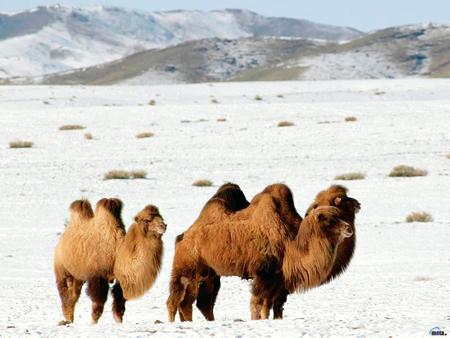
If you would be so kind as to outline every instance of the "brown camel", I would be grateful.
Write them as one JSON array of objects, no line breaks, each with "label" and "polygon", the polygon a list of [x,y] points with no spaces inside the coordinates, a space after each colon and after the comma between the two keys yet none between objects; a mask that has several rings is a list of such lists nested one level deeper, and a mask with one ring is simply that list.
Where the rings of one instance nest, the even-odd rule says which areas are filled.
[{"label": "brown camel", "polygon": [[[321,206],[333,206],[339,208],[339,218],[350,224],[353,235],[345,239],[338,247],[335,262],[329,276],[324,280],[322,284],[327,283],[342,273],[348,265],[353,255],[356,242],[355,215],[360,209],[360,203],[355,199],[347,196],[348,189],[339,185],[333,185],[318,194],[306,213],[306,217],[310,211]],[[283,307],[289,293],[284,286],[271,290],[271,295],[258,299],[252,298],[253,308],[261,309],[254,316],[255,319],[267,319],[269,315],[270,307],[273,306],[274,315],[274,319],[279,319],[283,318]],[[293,217],[298,219],[295,212],[285,209],[290,213],[294,213]],[[275,275],[269,278],[280,278]]]},{"label": "brown camel", "polygon": [[[61,298],[63,312],[65,319],[61,324],[71,323],[74,319],[74,309],[80,295],[83,284],[87,281],[87,293],[92,301],[92,323],[97,323],[103,312],[109,289],[109,282],[113,282],[115,278],[114,271],[118,247],[122,254],[127,254],[131,257],[129,245],[120,245],[124,242],[131,243],[132,238],[136,238],[136,250],[141,250],[140,246],[149,247],[148,241],[154,241],[152,238],[148,240],[133,230],[126,235],[124,225],[121,219],[122,202],[117,198],[108,199],[104,198],[98,201],[94,215],[90,203],[86,200],[77,200],[70,205],[71,216],[69,224],[60,239],[55,251],[54,268],[58,290]],[[121,322],[125,309],[125,303],[126,299],[122,293],[134,295],[132,290],[122,290],[121,282],[116,282],[112,290],[113,298],[113,314],[116,321]],[[145,272],[130,263],[130,268],[126,270],[120,267],[117,268],[118,272],[129,273],[128,279],[141,280],[140,274]],[[153,222],[147,226],[143,224],[141,228],[154,228]],[[162,221],[160,216],[155,218],[158,225]],[[161,257],[161,252],[154,252],[155,257]],[[157,267],[159,271],[160,260]],[[148,258],[150,254],[142,258]],[[127,279],[123,279],[126,283]]]},{"label": "brown camel", "polygon": [[[192,303],[186,302],[197,297],[198,287],[212,268],[219,276],[248,276],[254,278],[253,296],[266,298],[261,291],[274,288],[265,277],[274,273],[277,267],[289,263],[290,276],[297,274],[306,287],[311,287],[320,282],[319,277],[327,276],[334,260],[333,253],[342,239],[351,234],[347,224],[337,218],[338,209],[330,207],[314,209],[308,217],[304,228],[312,231],[299,231],[295,238],[291,239],[289,223],[284,221],[280,211],[281,207],[279,201],[268,193],[261,193],[256,196],[247,208],[236,212],[231,212],[223,200],[213,199],[208,202],[197,220],[184,234],[182,240],[177,243],[170,286],[170,295],[167,302],[170,321],[174,321],[179,308],[181,320],[192,320]],[[305,263],[298,262],[297,265],[284,256],[286,242],[296,249],[305,257]],[[300,274],[309,269],[325,269],[324,262],[328,263],[327,270],[312,280],[303,280]],[[309,242],[313,243],[309,247],[317,249],[317,253],[293,242],[304,243]],[[338,232],[343,236],[338,236],[339,240],[335,242],[334,232]],[[323,259],[310,259],[311,255]],[[291,248],[292,253],[300,254]],[[325,228],[333,230],[326,233]]]},{"label": "brown camel", "polygon": [[[198,288],[198,294],[196,300],[196,305],[207,320],[214,320],[213,308],[214,308],[215,301],[221,285],[220,280],[220,276],[217,275],[214,270],[210,269],[203,279]],[[238,185],[230,182],[222,185],[210,199],[207,204],[214,200],[218,200],[222,201],[230,212],[235,212],[246,208],[250,204],[247,200],[244,194]],[[176,243],[182,240],[184,235],[182,234],[177,237]],[[194,301],[186,299],[185,303],[191,303]],[[194,291],[186,293],[191,295],[195,293]],[[182,317],[182,311],[178,312]]]}]

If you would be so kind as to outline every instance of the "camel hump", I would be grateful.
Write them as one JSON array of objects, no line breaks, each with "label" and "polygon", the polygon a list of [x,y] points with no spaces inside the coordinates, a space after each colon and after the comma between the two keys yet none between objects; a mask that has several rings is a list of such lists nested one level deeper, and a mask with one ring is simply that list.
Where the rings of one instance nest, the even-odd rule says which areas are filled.
[{"label": "camel hump", "polygon": [[211,201],[215,199],[221,199],[224,203],[225,207],[232,212],[235,212],[247,208],[250,204],[246,198],[243,192],[238,185],[234,183],[229,182],[222,185],[212,197],[210,200]]},{"label": "camel hump", "polygon": [[253,209],[252,216],[252,223],[271,227],[274,226],[278,226],[282,224],[280,214],[280,201],[267,193],[258,193],[252,200],[251,204],[250,204]]},{"label": "camel hump", "polygon": [[70,207],[71,217],[72,222],[78,220],[83,221],[87,221],[94,217],[94,213],[92,207],[90,203],[87,199],[82,199],[80,200],[75,200],[75,201],[71,203]]}]

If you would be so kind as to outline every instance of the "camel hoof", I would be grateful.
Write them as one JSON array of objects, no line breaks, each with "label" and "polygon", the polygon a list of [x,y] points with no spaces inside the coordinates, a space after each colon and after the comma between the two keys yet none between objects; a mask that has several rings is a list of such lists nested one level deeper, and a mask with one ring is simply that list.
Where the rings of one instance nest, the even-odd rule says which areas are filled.
[{"label": "camel hoof", "polygon": [[123,320],[122,316],[118,315],[120,314],[114,313],[113,312],[113,317],[116,323],[122,323],[123,321]]},{"label": "camel hoof", "polygon": [[58,322],[58,326],[66,326],[72,324],[72,322],[70,321],[64,320],[62,320]]}]

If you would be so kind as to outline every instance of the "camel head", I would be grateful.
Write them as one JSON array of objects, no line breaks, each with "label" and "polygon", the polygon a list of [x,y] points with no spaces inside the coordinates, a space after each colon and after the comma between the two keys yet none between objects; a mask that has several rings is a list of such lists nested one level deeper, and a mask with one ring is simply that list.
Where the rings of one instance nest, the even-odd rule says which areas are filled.
[{"label": "camel head", "polygon": [[141,233],[145,236],[152,235],[156,237],[161,237],[165,233],[167,225],[165,223],[156,206],[152,205],[148,205],[135,216],[135,221],[139,226]]},{"label": "camel head", "polygon": [[313,210],[308,217],[310,220],[307,224],[312,227],[311,232],[322,238],[326,238],[332,244],[335,246],[343,242],[345,238],[349,238],[353,235],[353,231],[351,225],[340,218],[341,212],[337,207],[327,206],[320,206]]},{"label": "camel head", "polygon": [[320,206],[333,206],[338,208],[341,212],[341,218],[349,222],[353,222],[355,214],[360,211],[360,203],[355,199],[347,196],[347,188],[339,185],[333,185],[327,189],[320,192],[316,197],[314,202],[308,209],[305,216],[307,216],[310,211]]}]

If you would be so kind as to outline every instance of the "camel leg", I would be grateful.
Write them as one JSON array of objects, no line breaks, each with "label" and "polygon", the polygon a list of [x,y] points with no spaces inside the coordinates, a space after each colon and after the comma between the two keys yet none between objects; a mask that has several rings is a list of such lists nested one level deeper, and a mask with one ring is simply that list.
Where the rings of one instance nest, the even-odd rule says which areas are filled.
[{"label": "camel leg", "polygon": [[194,283],[190,283],[186,288],[184,297],[178,308],[180,316],[180,320],[183,321],[192,321],[193,304],[196,299],[198,295],[198,288],[199,290],[198,284]]},{"label": "camel leg", "polygon": [[199,287],[196,305],[197,307],[208,321],[214,321],[215,319],[213,311],[216,299],[221,285],[220,280],[220,276],[215,275],[207,278]]},{"label": "camel leg", "polygon": [[88,280],[88,284],[87,293],[91,299],[92,303],[92,310],[91,314],[92,318],[92,323],[96,324],[103,313],[105,301],[106,302],[109,289],[109,285],[106,279],[99,277],[95,277]]},{"label": "camel leg", "polygon": [[252,295],[251,297],[250,306],[251,316],[251,320],[257,320],[261,319],[261,300],[258,296]]},{"label": "camel leg", "polygon": [[116,281],[112,289],[113,303],[112,308],[113,316],[116,322],[121,323],[122,323],[124,312],[125,314],[125,306],[126,300],[123,295],[123,291],[118,281]]},{"label": "camel leg", "polygon": [[65,271],[56,271],[56,282],[62,305],[62,309],[65,320],[60,322],[61,326],[62,325],[74,322],[74,314],[75,306],[79,298],[83,284],[83,281],[78,280],[74,278]]},{"label": "camel leg", "polygon": [[267,298],[264,298],[262,301],[260,313],[260,319],[266,320],[264,319],[269,319],[270,311],[271,305],[272,307],[272,303],[271,299]]},{"label": "camel leg", "polygon": [[186,290],[188,283],[188,279],[184,277],[180,278],[176,276],[173,276],[170,283],[170,293],[168,298],[166,302],[168,313],[168,318],[169,322],[174,322],[177,311],[179,307],[185,296]]},{"label": "camel leg", "polygon": [[287,290],[283,287],[279,294],[276,295],[273,299],[273,309],[274,319],[283,319],[283,307],[287,299],[288,294]]}]

